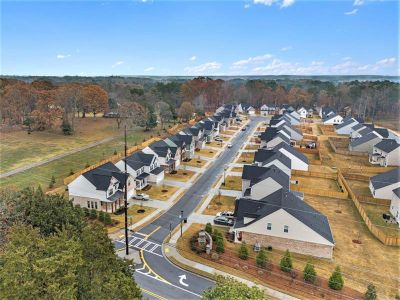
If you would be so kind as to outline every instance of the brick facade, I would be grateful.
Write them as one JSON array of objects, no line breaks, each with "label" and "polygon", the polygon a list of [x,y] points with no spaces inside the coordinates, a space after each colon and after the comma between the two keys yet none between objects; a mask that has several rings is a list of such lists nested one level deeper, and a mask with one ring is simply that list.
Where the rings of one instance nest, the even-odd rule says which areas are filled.
[{"label": "brick facade", "polygon": [[250,245],[254,245],[258,241],[263,247],[271,246],[274,248],[281,250],[285,250],[287,249],[291,252],[293,252],[307,255],[311,255],[316,257],[325,258],[331,259],[333,255],[333,246],[326,245],[313,243],[302,241],[295,240],[272,236],[258,234],[247,232],[242,231],[242,241],[244,241]]}]

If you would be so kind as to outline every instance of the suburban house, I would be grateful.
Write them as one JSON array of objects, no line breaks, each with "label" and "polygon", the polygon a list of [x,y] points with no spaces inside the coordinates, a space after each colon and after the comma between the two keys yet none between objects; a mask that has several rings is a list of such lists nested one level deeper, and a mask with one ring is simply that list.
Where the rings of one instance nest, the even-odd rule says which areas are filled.
[{"label": "suburban house", "polygon": [[290,177],[291,175],[291,159],[279,151],[273,150],[259,149],[255,154],[253,162],[253,164],[262,167],[266,167],[275,166],[284,172]]},{"label": "suburban house", "polygon": [[395,189],[392,192],[392,196],[390,208],[390,212],[396,221],[400,228],[400,187]]},{"label": "suburban house", "polygon": [[157,155],[159,162],[160,166],[164,169],[165,172],[170,173],[174,171],[179,167],[180,161],[175,160],[170,147],[165,141],[157,141],[142,150],[145,153],[149,153]]},{"label": "suburban house", "polygon": [[205,143],[208,143],[212,141],[217,134],[217,130],[219,129],[215,129],[215,123],[209,120],[205,119],[197,123],[197,125],[203,129],[204,133],[204,139]]},{"label": "suburban house", "polygon": [[335,125],[343,123],[343,117],[335,113],[325,116],[322,120],[324,125]]},{"label": "suburban house", "polygon": [[288,122],[292,125],[299,125],[300,123],[300,117],[297,117],[297,115],[298,115],[296,111],[294,111],[290,113],[286,112],[284,113],[284,117],[285,117],[290,121]]},{"label": "suburban house", "polygon": [[251,245],[258,243],[263,247],[271,246],[282,251],[287,249],[292,252],[324,258],[332,259],[333,249],[335,244],[330,226],[327,217],[316,210],[289,191],[281,189],[259,200],[244,198],[236,199],[234,214],[236,218],[233,228],[235,235],[235,242],[245,242]]},{"label": "suburban house", "polygon": [[[164,179],[164,170],[160,166],[157,155],[153,153],[144,153],[143,151],[139,151],[134,153],[126,158],[127,171],[132,177],[135,180],[136,190],[140,190],[146,187],[148,184],[150,182],[158,184]],[[115,164],[118,169],[124,172],[125,168],[125,159],[122,159]]]},{"label": "suburban house", "polygon": [[204,131],[203,127],[197,125],[197,124],[195,125],[191,126],[193,127],[186,128],[179,132],[179,134],[186,135],[191,135],[193,138],[195,149],[201,149],[205,146]]},{"label": "suburban house", "polygon": [[321,107],[319,111],[319,117],[320,115],[321,119],[323,119],[332,114],[336,114],[336,110],[331,107],[327,106],[323,106],[325,107]]},{"label": "suburban house", "polygon": [[68,185],[69,197],[72,201],[74,205],[78,205],[83,208],[84,207],[101,211],[110,212],[114,212],[124,204],[125,179],[127,179],[127,195],[129,200],[135,193],[135,183],[132,177],[120,171],[115,165],[110,162],[108,162],[84,173],[80,175],[70,183]]},{"label": "suburban house", "polygon": [[290,124],[290,123],[286,121],[282,118],[276,118],[272,117],[269,123],[269,126],[272,127],[279,127],[284,125],[285,123]]},{"label": "suburban house", "polygon": [[314,113],[314,112],[313,108],[309,108],[311,109],[308,109],[307,117],[310,118],[312,118]]},{"label": "suburban house", "polygon": [[308,171],[309,162],[308,159],[303,153],[299,152],[289,145],[283,142],[279,144],[273,149],[280,152],[286,156],[291,160],[291,166],[292,170],[297,170]]},{"label": "suburban house", "polygon": [[293,127],[286,123],[284,123],[284,124],[278,127],[278,129],[285,129],[286,132],[290,134],[290,139],[294,141],[299,141],[303,139],[303,135],[302,132]]},{"label": "suburban house", "polygon": [[173,141],[176,144],[181,144],[183,148],[185,145],[184,157],[181,158],[183,159],[190,159],[194,158],[195,148],[195,143],[194,139],[192,135],[185,135],[178,134],[171,136],[169,139]]},{"label": "suburban house", "polygon": [[254,115],[255,113],[255,108],[249,104],[245,103],[241,103],[238,105],[238,109],[240,113],[242,113],[250,115]]},{"label": "suburban house", "polygon": [[276,191],[280,189],[290,189],[290,179],[288,175],[275,166],[265,167],[261,167],[253,165],[245,165],[243,169],[242,176],[242,194],[244,197],[248,197],[254,200],[259,200]]},{"label": "suburban house", "polygon": [[295,110],[292,111],[288,113],[293,117],[298,120],[300,120],[301,117],[299,113]]},{"label": "suburban house", "polygon": [[360,137],[359,132],[360,131],[366,128],[368,128],[363,124],[360,123],[355,125],[351,128],[350,133],[350,138],[355,138]]},{"label": "suburban house", "polygon": [[335,131],[337,134],[344,135],[350,135],[351,131],[352,133],[352,128],[359,123],[357,120],[352,117],[348,117],[343,120],[343,123],[339,124],[335,126]]},{"label": "suburban house", "polygon": [[281,114],[281,115],[285,113],[286,112],[290,113],[291,112],[295,110],[291,105],[286,104],[282,104],[280,110],[279,109],[279,114]]},{"label": "suburban house", "polygon": [[[260,135],[261,142],[259,147],[267,149],[272,149],[279,144],[283,142],[289,145],[290,145],[290,137],[287,133],[282,130],[277,131],[277,130],[268,130],[264,132]],[[267,128],[270,129],[276,129],[274,128]]]},{"label": "suburban house", "polygon": [[261,106],[260,111],[261,115],[264,116],[271,115],[275,114],[276,110],[277,110],[275,106],[273,105],[267,105],[265,104]]},{"label": "suburban house", "polygon": [[369,187],[372,194],[374,198],[386,199],[391,200],[392,198],[392,191],[400,187],[400,168],[395,168],[393,170],[370,177]]},{"label": "suburban house", "polygon": [[[349,145],[349,151],[356,152],[363,152],[372,154],[373,150],[373,146],[378,143],[383,139],[374,132],[370,132],[357,138],[351,139]],[[366,128],[366,130],[371,130],[368,128]]]},{"label": "suburban house", "polygon": [[392,139],[384,139],[373,146],[372,154],[369,155],[369,162],[373,164],[378,164],[385,167],[390,166],[400,166],[400,144],[396,140]]},{"label": "suburban house", "polygon": [[300,118],[305,119],[307,118],[308,113],[307,109],[306,109],[303,107],[302,107],[298,109],[297,112]]},{"label": "suburban house", "polygon": [[171,151],[171,157],[175,160],[175,164],[176,168],[178,168],[181,162],[181,161],[186,160],[186,146],[185,142],[181,140],[177,140],[176,143],[172,140],[170,138],[166,138],[164,141],[168,146]]}]

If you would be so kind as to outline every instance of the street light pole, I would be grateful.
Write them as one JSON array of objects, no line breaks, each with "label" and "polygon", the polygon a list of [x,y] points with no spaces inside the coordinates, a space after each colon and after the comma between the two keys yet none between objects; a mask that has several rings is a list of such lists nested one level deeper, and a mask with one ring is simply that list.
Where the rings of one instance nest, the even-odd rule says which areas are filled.
[{"label": "street light pole", "polygon": [[182,225],[183,219],[183,210],[181,210],[180,218],[180,222],[181,236],[182,238],[183,230],[183,223]]},{"label": "street light pole", "polygon": [[128,204],[127,193],[127,185],[128,181],[127,170],[127,131],[126,126],[125,124],[124,135],[124,139],[125,145],[124,149],[125,151],[124,155],[125,155],[124,163],[125,171],[125,180],[124,199],[124,204],[125,224],[125,245],[126,255],[129,255],[128,235],[128,217],[127,213],[128,209],[127,208]]}]

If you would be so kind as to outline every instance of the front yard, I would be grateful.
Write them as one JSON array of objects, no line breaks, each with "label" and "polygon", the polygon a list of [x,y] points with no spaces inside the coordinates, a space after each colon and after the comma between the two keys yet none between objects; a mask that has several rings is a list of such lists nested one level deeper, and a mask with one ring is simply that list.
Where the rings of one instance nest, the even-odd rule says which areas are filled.
[{"label": "front yard", "polygon": [[215,215],[219,212],[224,211],[232,211],[234,210],[235,202],[235,197],[226,196],[220,195],[215,195],[212,199],[207,207],[204,211],[203,214],[211,215]]},{"label": "front yard", "polygon": [[[323,178],[307,176],[303,176],[293,175],[291,178],[292,181],[297,180],[298,182],[297,186],[300,188],[303,187],[307,188],[320,189],[330,191],[341,192],[341,189],[340,189],[337,181],[332,179]],[[297,184],[291,184],[291,186],[295,185]]]},{"label": "front yard", "polygon": [[149,189],[144,192],[149,195],[150,199],[153,199],[165,201],[169,199],[178,189],[179,188],[163,184],[159,184],[161,185],[151,185]]},{"label": "front yard", "polygon": [[253,163],[255,153],[253,152],[243,152],[238,158],[236,161],[236,163],[240,163],[249,164]]},{"label": "front yard", "polygon": [[260,148],[260,144],[247,144],[244,149],[247,150],[258,150]]},{"label": "front yard", "polygon": [[208,142],[207,146],[218,148],[222,148],[224,144],[224,142],[213,141],[209,143]]},{"label": "front yard", "polygon": [[[210,158],[214,158],[217,155],[218,151],[211,149],[204,148],[202,149],[201,149],[195,152],[196,154],[197,155],[206,157]],[[205,144],[208,145],[210,144]]]},{"label": "front yard", "polygon": [[169,173],[165,174],[165,180],[169,180],[185,182],[191,179],[196,173],[192,171],[179,169],[181,170],[177,170],[175,174],[171,174]]},{"label": "front yard", "polygon": [[[133,205],[128,208],[128,225],[131,225],[139,221],[150,214],[157,209],[154,208],[141,206],[139,205]],[[108,225],[107,230],[109,234],[114,233],[124,228],[124,213],[120,213],[122,214],[111,214],[112,220],[117,222],[118,223],[113,226],[109,226]]]},{"label": "front yard", "polygon": [[199,158],[192,158],[192,159],[188,161],[182,162],[182,165],[194,167],[200,168],[204,167],[207,163],[207,161]]},{"label": "front yard", "polygon": [[220,187],[221,189],[236,190],[241,191],[242,185],[242,181],[241,176],[225,176],[225,185],[223,182]]}]

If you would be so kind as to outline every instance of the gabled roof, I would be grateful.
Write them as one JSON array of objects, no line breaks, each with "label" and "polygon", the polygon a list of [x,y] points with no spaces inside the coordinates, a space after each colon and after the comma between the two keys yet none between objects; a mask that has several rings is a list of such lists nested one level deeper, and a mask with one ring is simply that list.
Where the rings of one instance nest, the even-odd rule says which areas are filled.
[{"label": "gabled roof", "polygon": [[[281,189],[259,200],[255,200],[244,198],[237,199],[235,203],[235,210],[234,214],[236,218],[235,228],[240,228],[245,227],[281,209],[282,209],[307,226],[333,244],[334,241],[327,217],[319,212],[287,190]],[[255,219],[246,224],[244,224],[244,217],[253,218]]]},{"label": "gabled roof", "polygon": [[354,131],[356,131],[361,129],[365,127],[363,124],[359,123],[355,125],[352,127],[353,132]]},{"label": "gabled roof", "polygon": [[106,191],[110,185],[111,178],[114,177],[120,182],[119,186],[122,190],[125,184],[125,174],[120,171],[115,165],[110,162],[106,163],[86,172],[82,174],[86,179],[96,187],[96,190]]},{"label": "gabled roof", "polygon": [[374,132],[373,131],[373,130],[367,127],[366,127],[362,129],[358,132],[361,136]]},{"label": "gabled roof", "polygon": [[400,187],[399,187],[395,189],[394,188],[393,192],[399,199],[400,197]]},{"label": "gabled roof", "polygon": [[192,143],[193,137],[192,135],[183,135],[177,134],[175,135],[170,137],[172,141],[174,141],[176,143],[179,141],[181,141],[181,143],[185,143],[186,145],[190,145]]},{"label": "gabled roof", "polygon": [[250,180],[250,186],[260,182],[268,178],[271,178],[277,182],[282,187],[289,190],[289,181],[290,179],[288,175],[281,170],[275,166],[266,167],[262,167],[251,165],[245,165],[243,169],[242,179],[246,180]]},{"label": "gabled roof", "polygon": [[291,131],[293,131],[297,133],[302,136],[303,136],[302,132],[296,128],[295,128],[290,125],[286,123],[283,124],[278,127],[279,130],[281,128],[291,136],[290,130]]},{"label": "gabled roof", "polygon": [[[275,133],[271,132],[265,132],[261,134],[260,139],[263,141],[267,142],[267,143],[277,138],[279,138],[283,141],[287,143],[290,143],[290,138],[289,138],[281,132],[280,131]],[[290,137],[290,134],[289,135]]]},{"label": "gabled roof", "polygon": [[157,141],[149,145],[149,146],[158,156],[165,157],[168,153],[170,148],[168,144],[165,141],[161,140],[159,141]]},{"label": "gabled roof", "polygon": [[283,148],[284,149],[302,161],[307,164],[309,163],[308,158],[302,153],[296,150],[291,146],[283,142],[274,147],[274,150],[279,150]]},{"label": "gabled roof", "polygon": [[357,122],[354,118],[351,117],[349,117],[345,119],[344,118],[343,123],[336,125],[336,129],[340,129],[345,127],[350,126],[353,124],[355,125],[358,124],[358,120]]},{"label": "gabled roof", "polygon": [[323,122],[326,122],[338,116],[341,116],[336,114],[336,113],[332,113],[334,114],[331,114],[323,116]]},{"label": "gabled roof", "polygon": [[275,159],[280,161],[284,165],[290,169],[291,169],[291,160],[285,155],[279,151],[275,150],[273,150],[259,149],[255,154],[254,158],[254,162],[259,162],[263,165],[265,165],[275,160]]},{"label": "gabled roof", "polygon": [[384,138],[388,138],[389,137],[389,133],[388,129],[384,128],[379,128],[375,127],[374,130],[377,133]]},{"label": "gabled roof", "polygon": [[400,181],[400,168],[396,168],[392,170],[387,172],[376,175],[377,176],[370,177],[370,181],[373,186],[375,190],[382,188]]},{"label": "gabled roof", "polygon": [[387,153],[389,153],[398,148],[400,145],[396,140],[392,139],[383,139],[383,140],[376,144],[374,147]]},{"label": "gabled roof", "polygon": [[269,123],[270,127],[271,126],[278,124],[282,122],[285,122],[286,124],[286,121],[281,119],[271,119]]},{"label": "gabled roof", "polygon": [[150,166],[150,165],[153,160],[154,156],[153,154],[145,153],[141,151],[137,151],[139,152],[136,152],[126,158],[127,165],[131,167],[131,168],[136,171],[144,166]]},{"label": "gabled roof", "polygon": [[352,139],[349,144],[352,147],[358,146],[368,142],[374,139],[379,138],[374,132],[371,132],[367,134],[355,139]]}]

